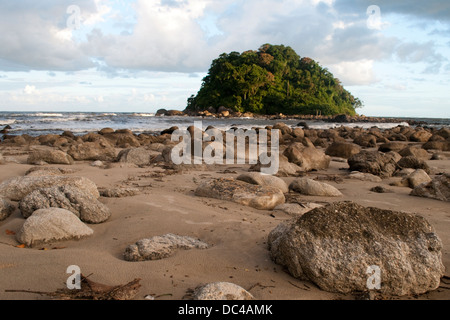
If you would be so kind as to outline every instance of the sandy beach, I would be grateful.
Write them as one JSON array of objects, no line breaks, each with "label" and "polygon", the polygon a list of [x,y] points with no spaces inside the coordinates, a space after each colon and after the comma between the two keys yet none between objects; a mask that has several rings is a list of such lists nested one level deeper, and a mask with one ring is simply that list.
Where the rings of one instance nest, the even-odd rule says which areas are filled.
[{"label": "sandy beach", "polygon": [[[100,189],[136,188],[137,194],[118,198],[101,196],[98,200],[109,208],[111,215],[105,222],[87,225],[94,231],[91,236],[79,240],[55,241],[31,247],[21,245],[16,237],[26,220],[22,215],[17,201],[12,201],[14,212],[0,223],[0,300],[40,300],[49,299],[47,295],[20,291],[54,292],[66,286],[66,281],[70,275],[66,271],[70,265],[79,266],[83,275],[96,282],[111,285],[122,285],[139,277],[141,286],[133,299],[142,300],[150,296],[157,300],[175,300],[190,299],[193,290],[202,285],[214,282],[231,282],[244,288],[258,300],[351,300],[359,298],[357,293],[344,294],[322,290],[312,282],[297,279],[271,259],[268,247],[268,234],[282,222],[293,218],[281,210],[262,210],[230,201],[196,196],[195,191],[201,184],[215,178],[236,178],[249,170],[250,165],[212,165],[205,168],[188,168],[173,170],[165,163],[154,163],[141,167],[130,163],[103,160],[101,166],[92,166],[93,160],[76,160],[70,165],[42,163],[38,165],[28,163],[29,154],[36,149],[48,149],[69,150],[70,141],[67,145],[52,146],[29,142],[21,145],[3,142],[0,146],[3,162],[0,166],[0,183],[15,177],[23,177],[30,168],[60,168],[70,171],[64,175],[87,177]],[[296,200],[324,205],[338,201],[352,201],[363,206],[418,214],[429,222],[442,242],[442,262],[445,268],[445,274],[438,289],[423,294],[391,297],[379,295],[377,299],[391,299],[448,300],[450,296],[450,207],[449,202],[410,195],[411,188],[389,185],[403,179],[397,176],[386,177],[377,182],[349,179],[349,165],[346,159],[332,157],[328,168],[300,173],[300,176],[323,182],[335,187],[343,194],[339,197],[313,196],[299,194],[291,190],[286,196],[286,202]],[[169,257],[159,260],[131,262],[124,259],[124,249],[140,240],[166,234],[174,234],[199,239],[210,246],[206,249],[179,250]],[[441,160],[425,160],[431,169],[430,178],[443,173],[450,173],[450,152],[441,150]],[[382,186],[392,192],[379,193],[369,190],[377,186]],[[282,176],[287,186],[299,176]],[[363,148],[375,152],[382,143],[378,142],[376,147]],[[115,144],[116,154],[125,149]],[[404,144],[422,145],[423,143],[405,141]],[[317,150],[325,152],[326,147],[316,146]],[[327,145],[331,144],[333,138],[327,138]]]}]

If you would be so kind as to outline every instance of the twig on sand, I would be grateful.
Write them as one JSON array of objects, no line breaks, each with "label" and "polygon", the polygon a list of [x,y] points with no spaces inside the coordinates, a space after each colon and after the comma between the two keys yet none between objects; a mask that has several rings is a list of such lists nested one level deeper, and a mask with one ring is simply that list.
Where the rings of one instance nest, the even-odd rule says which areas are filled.
[{"label": "twig on sand", "polygon": [[134,298],[141,286],[139,283],[141,279],[136,279],[124,285],[112,286],[97,283],[88,279],[88,277],[81,275],[81,289],[77,290],[72,290],[67,288],[59,289],[54,292],[46,292],[27,290],[5,290],[5,292],[17,292],[38,294],[60,299],[65,300],[130,300]]},{"label": "twig on sand", "polygon": [[261,283],[257,283],[251,286],[251,287],[246,290],[249,291],[255,288],[256,287],[261,287],[262,289],[269,288],[275,288],[275,286],[270,286],[262,285]]},{"label": "twig on sand", "polygon": [[305,287],[306,288],[303,288],[295,284],[290,281],[288,281],[289,283],[295,287],[300,289],[303,290],[309,291],[310,289],[307,285],[303,284]]}]

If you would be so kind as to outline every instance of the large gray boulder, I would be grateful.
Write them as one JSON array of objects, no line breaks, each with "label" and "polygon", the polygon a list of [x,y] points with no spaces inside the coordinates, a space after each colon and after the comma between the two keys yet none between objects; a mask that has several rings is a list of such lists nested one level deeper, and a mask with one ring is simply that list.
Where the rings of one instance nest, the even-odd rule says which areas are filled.
[{"label": "large gray boulder", "polygon": [[35,211],[24,223],[21,229],[16,235],[16,239],[21,243],[31,247],[38,245],[56,241],[69,240],[78,240],[93,234],[93,230],[88,227],[71,212],[64,209],[56,208],[49,208]]},{"label": "large gray boulder", "polygon": [[318,207],[322,207],[324,205],[313,203],[286,203],[278,205],[274,209],[274,211],[280,211],[285,213],[293,217],[299,217],[309,211]]},{"label": "large gray boulder", "polygon": [[275,176],[267,175],[262,174],[257,172],[249,172],[239,175],[236,179],[242,181],[249,183],[262,186],[269,186],[277,188],[284,193],[290,192],[287,184],[280,178]]},{"label": "large gray boulder", "polygon": [[6,180],[0,184],[0,195],[4,196],[4,197],[14,201],[19,201],[29,193],[37,189],[58,186],[66,186],[68,185],[76,187],[90,194],[96,198],[100,197],[97,187],[94,182],[84,177],[68,176],[26,176],[22,177],[17,177]]},{"label": "large gray boulder", "polygon": [[399,154],[403,157],[412,156],[420,160],[428,160],[431,158],[431,154],[429,153],[424,149],[417,147],[411,146],[409,146],[399,151]]},{"label": "large gray boulder", "polygon": [[57,164],[70,165],[74,163],[73,158],[65,152],[59,150],[47,149],[38,149],[31,152],[27,159],[27,164],[40,164],[43,162],[50,164]]},{"label": "large gray boulder", "polygon": [[93,141],[89,141],[73,144],[69,148],[68,153],[74,160],[81,161],[94,161],[98,160],[103,161],[114,161],[116,157],[116,152],[114,146],[110,143],[104,138],[97,140]]},{"label": "large gray boulder", "polygon": [[268,242],[271,258],[277,263],[286,267],[291,275],[299,279],[311,281],[323,290],[333,292],[346,293],[367,291],[374,288],[368,286],[369,278],[368,270],[379,268],[381,284],[380,293],[399,296],[417,294],[421,294],[439,287],[440,279],[444,274],[444,266],[442,262],[442,244],[433,227],[422,217],[418,215],[375,208],[367,208],[351,202],[338,202],[325,207],[312,210],[300,217],[280,224],[269,235]]},{"label": "large gray boulder", "polygon": [[299,166],[301,170],[307,172],[307,171],[327,169],[329,166],[331,159],[331,157],[327,155],[322,151],[311,146],[308,147],[301,143],[292,143],[282,154],[287,157],[289,161]]},{"label": "large gray boulder", "polygon": [[450,201],[450,174],[447,173],[436,177],[427,183],[423,183],[415,187],[410,194],[414,196],[424,197],[444,201]]},{"label": "large gray boulder", "polygon": [[307,178],[298,178],[291,182],[289,189],[302,194],[305,195],[315,196],[336,197],[342,196],[342,193],[335,187],[325,183],[317,181]]},{"label": "large gray boulder", "polygon": [[147,166],[154,162],[157,159],[162,160],[161,152],[150,150],[144,147],[138,148],[132,148],[121,151],[117,157],[118,161],[121,162],[130,163],[134,164],[138,166]]},{"label": "large gray boulder", "polygon": [[255,185],[230,178],[221,178],[219,179],[213,179],[207,182],[203,183],[196,189],[195,194],[196,196],[205,197],[231,201],[258,209],[263,210],[271,210],[278,205],[285,202],[284,194],[279,189],[272,187]]},{"label": "large gray boulder", "polygon": [[428,183],[432,180],[429,176],[425,171],[421,169],[418,169],[413,172],[407,176],[402,179],[401,184],[405,186],[409,187],[413,189],[422,184],[423,183]]},{"label": "large gray boulder", "polygon": [[[293,163],[289,162],[288,158],[282,154],[280,154],[279,157],[279,163],[278,170],[275,174],[275,176],[280,177],[284,177],[295,176],[299,173],[304,171],[302,168],[297,165]],[[261,168],[267,167],[266,168],[270,167],[270,165],[262,165],[259,160],[258,163],[254,165],[252,165],[249,169],[249,171],[254,171],[261,172]]]},{"label": "large gray boulder", "polygon": [[394,154],[387,154],[376,151],[368,151],[364,150],[359,153],[352,156],[348,159],[348,163],[351,171],[358,171],[366,173],[370,173],[378,176],[385,177],[391,177],[398,167],[396,161]]},{"label": "large gray boulder", "polygon": [[9,217],[14,211],[15,209],[11,202],[4,198],[0,196],[0,221],[2,221]]},{"label": "large gray boulder", "polygon": [[422,147],[423,149],[428,150],[448,151],[450,151],[450,141],[446,140],[448,141],[429,141],[425,143]]},{"label": "large gray boulder", "polygon": [[237,285],[232,283],[226,282],[217,282],[213,283],[210,283],[206,285],[196,288],[193,295],[193,300],[254,300],[255,298],[248,291]]},{"label": "large gray boulder", "polygon": [[201,249],[206,249],[209,247],[206,243],[188,236],[182,236],[171,234],[167,234],[162,236],[156,236],[151,238],[139,240],[138,242],[127,247],[124,253],[124,259],[127,261],[135,261],[158,260],[166,258],[171,256],[178,250]]},{"label": "large gray boulder", "polygon": [[400,168],[401,168],[423,169],[428,175],[431,171],[431,170],[427,163],[423,160],[421,160],[413,156],[405,156],[407,157],[402,157],[397,163]]},{"label": "large gray boulder", "polygon": [[65,186],[58,186],[47,188],[36,189],[24,197],[19,203],[20,210],[24,218],[27,218],[32,215],[35,210],[53,207],[65,209],[75,214],[78,218],[84,222],[94,224],[105,222],[111,215],[109,208],[92,195],[74,186],[67,185]]},{"label": "large gray boulder", "polygon": [[326,149],[325,154],[331,156],[343,158],[347,159],[353,155],[358,154],[361,150],[360,146],[357,145],[353,143],[335,141]]},{"label": "large gray boulder", "polygon": [[432,135],[433,134],[428,131],[424,129],[420,128],[422,129],[418,129],[413,133],[412,133],[410,137],[409,136],[410,141],[419,142],[427,142],[431,137]]}]

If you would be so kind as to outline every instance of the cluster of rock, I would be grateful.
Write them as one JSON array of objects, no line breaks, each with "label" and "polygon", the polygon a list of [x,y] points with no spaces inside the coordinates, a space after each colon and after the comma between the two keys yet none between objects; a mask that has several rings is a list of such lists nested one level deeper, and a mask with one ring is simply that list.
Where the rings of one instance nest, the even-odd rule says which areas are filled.
[{"label": "cluster of rock", "polygon": [[177,117],[189,116],[211,118],[259,118],[271,120],[298,120],[321,121],[336,123],[407,123],[410,125],[423,125],[427,123],[410,119],[400,119],[377,117],[369,117],[362,115],[358,115],[352,116],[344,114],[332,116],[333,115],[319,115],[321,114],[313,115],[287,115],[280,113],[273,115],[265,115],[255,114],[251,112],[246,112],[244,113],[235,111],[229,108],[222,106],[217,108],[211,107],[204,110],[183,110],[185,111],[160,109],[156,111],[156,116]]},{"label": "cluster of rock", "polygon": [[[368,267],[377,266],[381,272],[381,292],[392,295],[420,294],[437,288],[444,271],[442,263],[441,242],[431,225],[423,218],[411,214],[363,207],[351,202],[337,202],[327,206],[319,204],[287,202],[287,196],[293,193],[305,196],[328,197],[332,200],[343,195],[340,190],[330,184],[300,176],[309,172],[327,169],[333,158],[344,159],[349,165],[349,178],[375,182],[395,176],[403,176],[395,185],[412,188],[411,195],[450,202],[450,173],[434,174],[426,161],[445,157],[444,152],[450,151],[450,128],[443,129],[399,127],[387,130],[342,127],[328,130],[312,130],[305,126],[292,128],[281,122],[265,129],[279,129],[279,172],[273,176],[260,173],[263,165],[259,162],[249,167],[250,171],[235,178],[211,179],[198,185],[195,191],[196,196],[230,201],[261,210],[280,210],[294,218],[280,224],[269,234],[268,242],[271,259],[287,269],[292,276],[313,282],[323,290],[344,293],[367,290]],[[0,183],[0,221],[9,217],[16,209],[13,202],[26,220],[16,236],[18,241],[28,246],[63,240],[77,240],[92,235],[93,231],[87,224],[103,223],[110,218],[110,210],[100,201],[100,197],[123,197],[137,194],[140,190],[133,188],[113,188],[99,190],[94,182],[86,178],[69,175],[70,170],[40,167],[31,169],[24,177],[16,177]],[[30,147],[27,163],[34,165],[53,164],[70,165],[77,161],[95,161],[94,166],[104,167],[106,163],[115,162],[143,167],[158,163],[172,164],[171,153],[174,146],[171,136],[178,127],[172,127],[157,135],[145,134],[135,135],[129,130],[106,129],[78,137],[67,131],[61,135],[48,135],[34,138],[29,136],[5,136],[4,145],[26,145]],[[168,258],[178,250],[206,249],[210,246],[203,241],[186,236],[166,234],[139,240],[125,249],[123,256],[126,261],[144,261]],[[195,289],[195,299],[253,299],[252,295],[239,286],[227,283],[213,283]],[[234,116],[230,111],[224,109],[202,114],[219,114],[223,117]],[[181,116],[181,113],[163,110],[157,114],[167,116]],[[295,176],[289,186],[281,177]],[[201,142],[204,149],[217,141]],[[187,130],[192,133],[195,129],[192,125]],[[4,161],[0,154],[0,164]]]},{"label": "cluster of rock", "polygon": [[59,170],[29,170],[25,176],[11,178],[0,183],[0,220],[4,220],[15,211],[15,206],[11,203],[14,201],[18,202],[18,208],[22,215],[26,219],[21,229],[16,235],[17,241],[31,247],[45,243],[66,240],[77,240],[92,235],[93,230],[85,224],[97,224],[107,221],[111,214],[109,208],[99,201],[100,195],[94,182],[84,177],[65,175]]}]

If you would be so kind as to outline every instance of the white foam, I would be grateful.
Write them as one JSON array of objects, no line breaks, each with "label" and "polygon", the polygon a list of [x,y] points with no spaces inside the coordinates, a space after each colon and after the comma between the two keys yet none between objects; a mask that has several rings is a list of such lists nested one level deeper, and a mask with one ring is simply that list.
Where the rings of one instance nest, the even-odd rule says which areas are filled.
[{"label": "white foam", "polygon": [[15,123],[16,121],[15,119],[11,119],[9,120],[0,120],[0,126],[10,125]]},{"label": "white foam", "polygon": [[35,114],[31,114],[27,116],[43,117],[63,117],[63,114],[59,113],[37,113]]},{"label": "white foam", "polygon": [[134,113],[133,116],[140,117],[153,117],[156,115],[152,113]]}]

